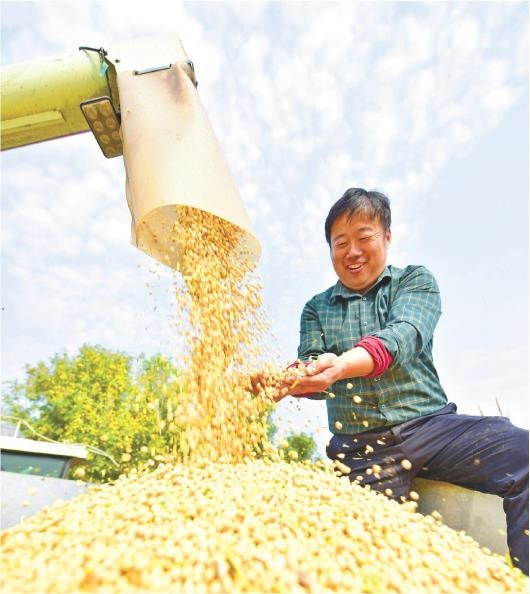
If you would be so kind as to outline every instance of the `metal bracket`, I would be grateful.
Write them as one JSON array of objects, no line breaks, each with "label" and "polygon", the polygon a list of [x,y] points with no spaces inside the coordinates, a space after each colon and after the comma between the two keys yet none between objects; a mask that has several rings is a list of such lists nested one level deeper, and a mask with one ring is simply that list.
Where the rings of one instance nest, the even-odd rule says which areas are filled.
[{"label": "metal bracket", "polygon": [[141,75],[168,69],[173,65],[171,64],[161,66],[153,67],[141,70],[134,70],[133,73],[135,75]]},{"label": "metal bracket", "polygon": [[[182,65],[188,76],[193,83],[196,88],[199,85],[196,79],[194,65],[191,60],[187,60],[183,62],[178,62],[178,64]],[[134,70],[133,73],[135,75],[142,75],[160,71],[169,69],[174,65],[171,63],[163,65],[156,66],[140,70]]]}]

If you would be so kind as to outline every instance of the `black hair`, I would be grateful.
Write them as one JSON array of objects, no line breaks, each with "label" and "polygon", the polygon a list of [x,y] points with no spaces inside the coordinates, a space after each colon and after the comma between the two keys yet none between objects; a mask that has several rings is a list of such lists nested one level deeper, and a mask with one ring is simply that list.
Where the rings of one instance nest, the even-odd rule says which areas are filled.
[{"label": "black hair", "polygon": [[331,208],[325,222],[325,235],[327,243],[331,246],[331,228],[335,220],[346,212],[348,216],[348,220],[356,214],[361,213],[370,218],[377,218],[383,226],[385,232],[391,227],[391,214],[390,203],[388,197],[382,193],[374,190],[368,191],[362,188],[349,188],[343,195]]}]

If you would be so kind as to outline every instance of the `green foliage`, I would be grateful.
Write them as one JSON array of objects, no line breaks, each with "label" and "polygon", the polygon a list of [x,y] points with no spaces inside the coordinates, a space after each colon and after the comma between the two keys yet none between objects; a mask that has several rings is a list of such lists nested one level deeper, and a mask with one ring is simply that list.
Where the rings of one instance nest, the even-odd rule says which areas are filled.
[{"label": "green foliage", "polygon": [[270,443],[272,443],[276,434],[278,429],[276,425],[274,424],[273,415],[274,409],[273,411],[272,407],[267,416],[266,424],[267,430],[267,437]]},{"label": "green foliage", "polygon": [[176,368],[161,355],[134,359],[129,355],[110,351],[98,346],[84,345],[76,356],[56,355],[48,363],[40,362],[34,366],[27,366],[25,382],[12,382],[3,397],[5,413],[28,422],[35,431],[49,439],[72,443],[81,443],[105,452],[107,457],[91,451],[87,460],[72,470],[72,476],[95,482],[112,480],[140,462],[153,464],[158,457],[174,452],[178,446],[178,438],[181,428],[175,423],[173,411],[182,388],[182,381]]},{"label": "green foliage", "polygon": [[292,433],[287,436],[286,439],[288,446],[285,450],[289,451],[293,451],[297,452],[296,461],[312,460],[317,452],[317,445],[312,435],[301,432],[303,433]]}]

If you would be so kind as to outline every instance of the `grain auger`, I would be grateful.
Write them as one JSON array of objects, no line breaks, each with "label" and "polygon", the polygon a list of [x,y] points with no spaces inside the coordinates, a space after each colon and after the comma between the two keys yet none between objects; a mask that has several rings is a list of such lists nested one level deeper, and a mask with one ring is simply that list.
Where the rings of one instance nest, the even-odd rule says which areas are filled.
[{"label": "grain auger", "polygon": [[259,259],[260,249],[238,189],[198,94],[194,65],[187,56],[177,33],[168,33],[99,48],[80,46],[74,54],[10,65],[2,68],[1,117],[1,146],[4,150],[89,131],[93,134],[106,158],[123,157],[125,172],[125,195],[131,215],[131,242],[152,257],[173,268],[179,268],[183,247],[175,234],[179,206],[190,206],[213,214],[232,223],[241,230],[241,246],[255,262]]}]

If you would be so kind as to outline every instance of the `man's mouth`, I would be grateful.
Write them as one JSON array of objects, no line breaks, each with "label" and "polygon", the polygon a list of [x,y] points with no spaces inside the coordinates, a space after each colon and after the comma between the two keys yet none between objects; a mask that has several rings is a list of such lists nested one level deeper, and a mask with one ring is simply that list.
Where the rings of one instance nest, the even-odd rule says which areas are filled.
[{"label": "man's mouth", "polygon": [[347,267],[349,270],[354,272],[359,270],[360,269],[364,266],[364,263],[359,263],[361,264],[348,265]]}]

